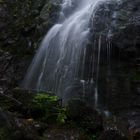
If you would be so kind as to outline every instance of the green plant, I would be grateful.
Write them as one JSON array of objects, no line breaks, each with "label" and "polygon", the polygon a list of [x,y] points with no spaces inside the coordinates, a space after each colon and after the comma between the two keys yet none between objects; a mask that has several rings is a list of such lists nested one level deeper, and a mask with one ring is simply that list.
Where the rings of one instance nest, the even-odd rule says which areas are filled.
[{"label": "green plant", "polygon": [[66,113],[66,109],[65,108],[61,108],[59,109],[58,110],[57,123],[62,124],[64,124],[67,118]]},{"label": "green plant", "polygon": [[46,93],[39,93],[37,94],[33,97],[32,102],[28,104],[25,108],[27,108],[28,111],[30,116],[31,117],[35,119],[37,119],[44,122],[51,123],[64,124],[66,119],[67,119],[66,112],[65,108],[64,108],[59,105],[59,101],[57,100],[59,100],[57,96],[50,95]]},{"label": "green plant", "polygon": [[38,94],[34,96],[33,101],[33,102],[42,107],[44,106],[44,108],[47,104],[47,106],[50,105],[56,105],[56,104],[58,100],[57,96],[52,96],[45,93],[38,93]]}]

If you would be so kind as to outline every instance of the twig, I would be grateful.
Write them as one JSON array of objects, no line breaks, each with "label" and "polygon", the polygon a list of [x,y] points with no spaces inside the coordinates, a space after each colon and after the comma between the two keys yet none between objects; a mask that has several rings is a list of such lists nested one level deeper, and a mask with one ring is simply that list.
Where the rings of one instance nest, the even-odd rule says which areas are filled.
[{"label": "twig", "polygon": [[0,96],[2,96],[8,98],[13,101],[20,105],[23,104],[21,102],[14,98],[5,94],[1,93],[0,92]]}]

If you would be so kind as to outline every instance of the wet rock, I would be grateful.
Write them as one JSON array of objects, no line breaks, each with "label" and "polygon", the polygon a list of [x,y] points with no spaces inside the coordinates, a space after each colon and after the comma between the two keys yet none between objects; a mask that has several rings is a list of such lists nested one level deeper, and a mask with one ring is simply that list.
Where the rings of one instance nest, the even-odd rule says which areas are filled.
[{"label": "wet rock", "polygon": [[43,138],[49,140],[89,140],[89,137],[87,136],[85,135],[87,134],[83,133],[85,132],[80,129],[72,127],[63,127],[59,128],[57,125],[55,128],[53,127],[48,128],[47,131],[44,132]]},{"label": "wet rock", "polygon": [[17,86],[18,82],[21,81],[22,78],[26,70],[25,70],[27,66],[27,62],[30,60],[24,59],[17,59],[17,56],[13,56],[11,53],[3,51],[1,51],[0,60],[0,86],[5,92],[8,89],[10,89],[16,86]]},{"label": "wet rock", "polygon": [[9,121],[8,123],[9,119],[8,121],[8,116],[6,112],[4,112],[0,107],[0,127],[5,126],[8,124],[9,127]]},{"label": "wet rock", "polygon": [[101,115],[95,110],[89,106],[84,102],[80,100],[76,99],[74,99],[69,101],[67,107],[66,107],[68,118],[71,119],[77,123],[77,125],[78,125],[86,130],[87,132],[96,134],[97,133],[102,131],[103,129],[103,124]]},{"label": "wet rock", "polygon": [[[59,0],[55,1],[38,0],[34,1],[26,1],[22,2],[20,1],[16,2],[8,0],[5,1],[1,3],[0,4],[0,19],[1,17],[0,26],[1,33],[0,38],[0,80],[1,78],[0,83],[1,88],[6,89],[11,89],[15,87],[21,83],[29,65],[34,54],[36,49],[39,45],[41,40],[48,30],[56,21],[58,17],[60,2]],[[45,18],[46,13],[46,11],[48,16],[46,17]]]},{"label": "wet rock", "polygon": [[[92,23],[94,28],[92,29],[94,34],[91,41],[95,43],[99,41],[99,37],[101,34],[101,51],[100,66],[98,83],[99,95],[99,103],[106,107],[111,111],[117,113],[131,108],[135,102],[139,105],[140,98],[138,97],[139,93],[139,86],[140,76],[139,78],[140,72],[139,68],[140,40],[140,22],[139,17],[140,9],[139,4],[140,6],[140,0],[123,0],[121,1],[106,1],[100,5],[96,12]],[[96,49],[93,53],[97,54]],[[90,56],[90,53],[87,54]]]},{"label": "wet rock", "polygon": [[122,135],[119,131],[115,130],[107,130],[105,131],[101,134],[101,135],[98,140],[128,140],[128,138],[124,136],[122,136]]},{"label": "wet rock", "polygon": [[134,140],[139,140],[140,138],[140,122],[139,124],[140,113],[136,112],[135,113],[134,112],[132,116],[131,114],[131,119],[129,121],[129,132],[131,136]]},{"label": "wet rock", "polygon": [[[6,132],[7,133],[6,135],[6,139],[15,140],[20,140],[18,139],[25,140],[40,140],[40,133],[41,135],[40,131],[44,132],[43,129],[44,126],[43,125],[36,122],[31,118],[29,119],[24,119],[18,118],[13,114],[9,112],[5,111],[4,112],[1,108],[0,110],[0,128],[1,132],[2,130]],[[0,136],[1,136],[0,138],[4,139],[5,137],[4,138],[1,134]]]},{"label": "wet rock", "polygon": [[121,54],[123,58],[127,57],[129,60],[129,57],[133,56],[134,57],[138,56],[140,40],[139,38],[140,34],[139,32],[140,28],[140,20],[139,15],[140,9],[139,7],[140,1],[136,0],[132,1],[130,0],[123,0],[125,1],[117,2],[114,1],[110,2],[106,2],[99,7],[93,20],[94,34],[94,38],[100,34],[101,34],[110,40],[113,45],[114,50],[116,48],[121,49],[122,53],[123,54]]}]

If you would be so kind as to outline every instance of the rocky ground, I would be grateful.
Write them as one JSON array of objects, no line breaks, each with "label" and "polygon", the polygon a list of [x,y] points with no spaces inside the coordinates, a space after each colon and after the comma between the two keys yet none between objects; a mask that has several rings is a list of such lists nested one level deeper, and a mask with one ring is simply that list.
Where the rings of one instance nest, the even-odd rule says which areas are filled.
[{"label": "rocky ground", "polygon": [[128,140],[128,138],[122,134],[119,130],[113,128],[105,129],[103,121],[102,115],[82,101],[78,99],[74,99],[68,102],[67,106],[62,108],[60,100],[56,96],[50,95],[46,93],[41,93],[35,94],[27,91],[23,91],[19,89],[15,89],[13,96],[16,101],[6,98],[1,98],[0,103],[2,107],[0,110],[0,140],[21,140],[19,139],[27,140],[98,140],[113,140],[114,138],[117,140]]}]

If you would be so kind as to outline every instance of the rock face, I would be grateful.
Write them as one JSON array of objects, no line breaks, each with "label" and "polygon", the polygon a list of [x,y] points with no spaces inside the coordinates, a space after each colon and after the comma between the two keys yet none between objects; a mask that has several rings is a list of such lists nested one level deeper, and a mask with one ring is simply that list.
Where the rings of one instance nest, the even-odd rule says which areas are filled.
[{"label": "rock face", "polygon": [[[133,104],[137,104],[140,100],[139,93],[138,95],[139,89],[140,77],[139,68],[140,46],[140,1],[138,0],[130,1],[132,0],[122,0],[120,1],[110,1],[106,2],[100,6],[96,12],[95,18],[92,20],[93,28],[92,30],[93,34],[91,44],[98,42],[100,35],[101,37],[101,47],[99,77],[99,92],[101,100],[101,104],[106,104],[107,108],[113,110],[120,111],[120,109],[127,109],[133,106]],[[97,51],[99,50],[94,50]]]},{"label": "rock face", "polygon": [[139,58],[140,48],[139,50],[140,40],[140,31],[139,33],[140,27],[140,11],[139,4],[140,6],[140,1],[136,0],[132,1],[128,0],[123,0],[115,2],[115,1],[105,3],[99,7],[96,13],[96,17],[93,20],[93,28],[94,26],[93,33],[93,38],[97,38],[101,33],[103,40],[102,38],[104,46],[108,42],[110,42],[112,46],[112,53],[117,53],[115,54],[117,55],[113,54],[116,59],[119,57],[127,60],[135,60],[138,56]]},{"label": "rock face", "polygon": [[105,106],[112,112],[120,116],[125,120],[129,122],[130,130],[137,134],[132,134],[135,139],[139,139],[139,131],[140,125],[139,121],[140,115],[140,107],[139,109],[140,95],[139,96],[140,81],[139,60],[140,54],[140,0],[121,0],[119,1],[114,1],[108,2],[104,4],[99,7],[93,20],[93,33],[92,42],[98,41],[99,36],[102,35],[102,43],[100,64],[99,79],[99,90],[100,104],[102,104],[102,109]]},{"label": "rock face", "polygon": [[[93,19],[94,29],[95,36],[99,35],[97,34],[102,34],[106,38],[112,42],[110,43],[113,43],[114,50],[116,48],[114,47],[121,49],[121,51],[130,52],[132,51],[133,55],[134,56],[139,54],[140,36],[140,31],[139,33],[140,27],[140,11],[139,4],[140,6],[140,1],[136,0],[133,1],[129,0],[123,0],[119,1],[116,1],[108,2],[103,5],[102,4],[98,10],[97,10],[95,19]],[[129,57],[129,55],[126,56]]]},{"label": "rock face", "polygon": [[16,2],[8,0],[4,0],[6,1],[0,1],[0,32],[1,30],[0,39],[0,91],[3,92],[7,92],[7,90],[11,89],[19,85],[23,78],[32,58],[42,39],[44,35],[49,29],[57,20],[60,6],[59,5],[60,1],[59,0],[54,2],[54,1],[39,0],[33,1],[26,0],[23,2],[20,1]]}]

